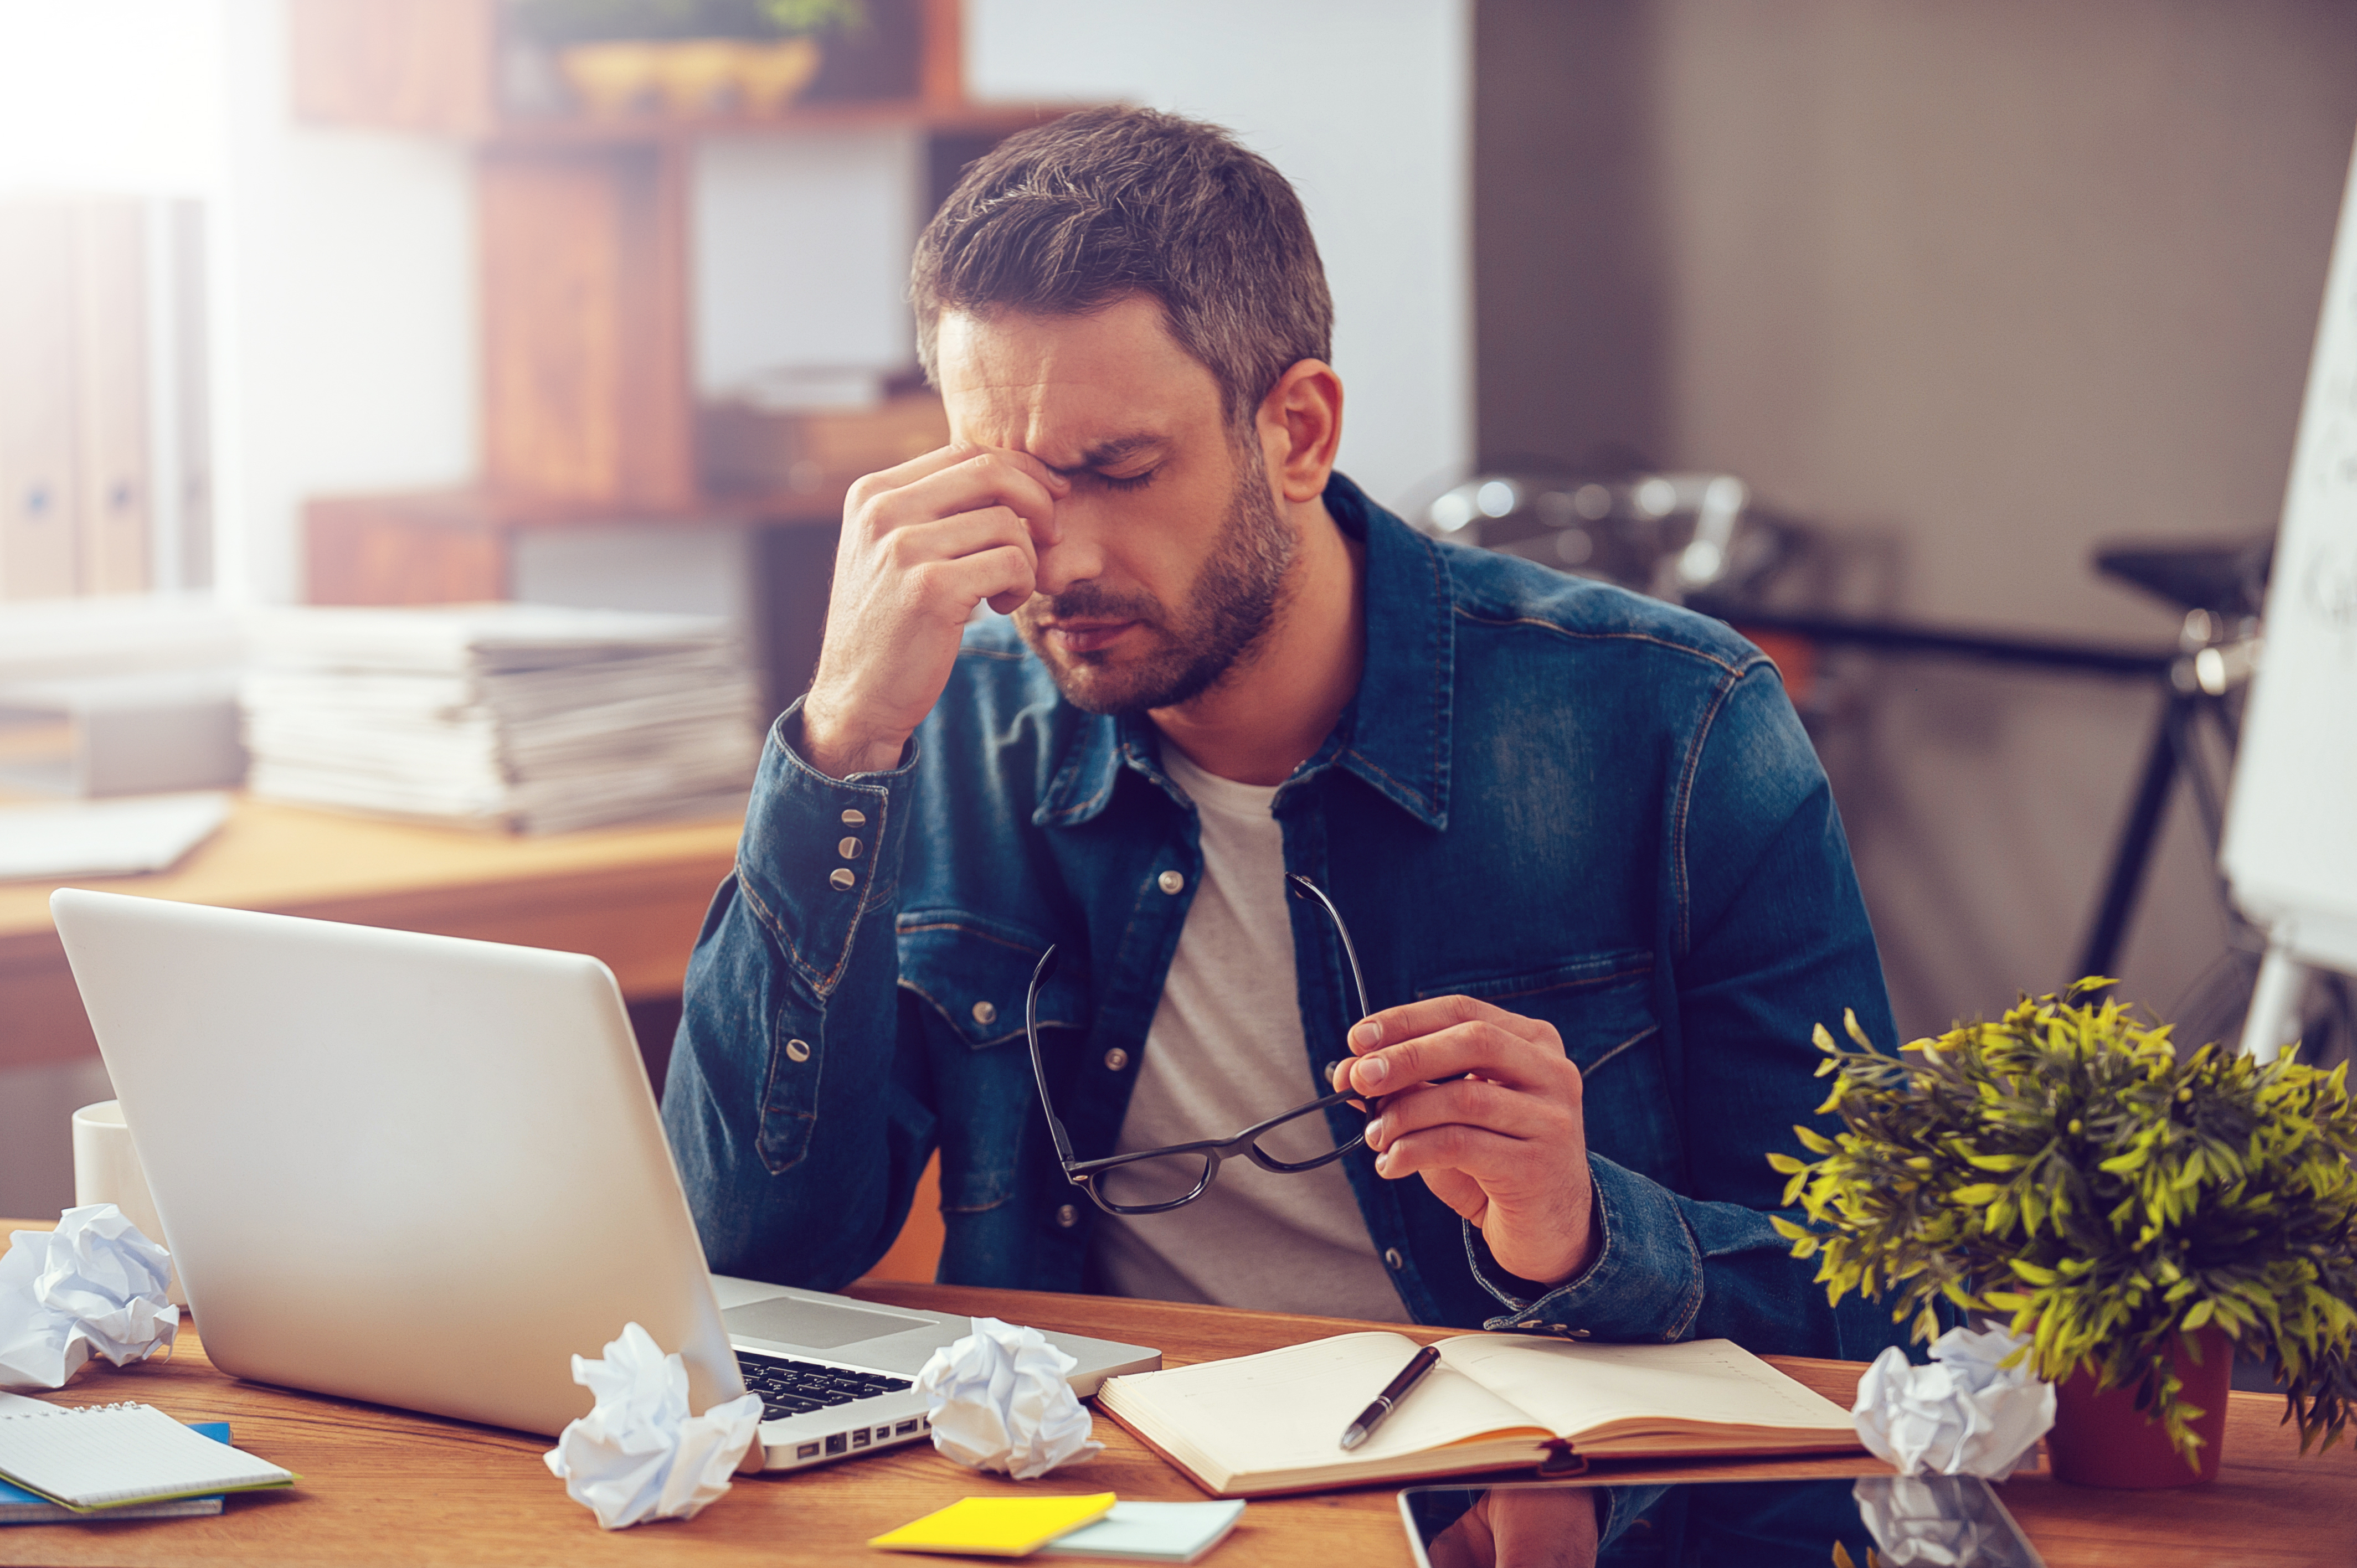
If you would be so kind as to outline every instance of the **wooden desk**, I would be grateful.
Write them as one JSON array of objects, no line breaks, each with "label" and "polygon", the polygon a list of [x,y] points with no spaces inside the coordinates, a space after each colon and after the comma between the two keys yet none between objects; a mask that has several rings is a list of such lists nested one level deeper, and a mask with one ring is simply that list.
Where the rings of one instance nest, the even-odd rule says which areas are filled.
[{"label": "wooden desk", "polygon": [[[242,799],[223,828],[171,872],[147,876],[72,879],[69,885],[214,905],[594,953],[612,968],[627,998],[634,1001],[677,994],[696,930],[713,892],[731,866],[741,823],[733,819],[525,838],[372,820]],[[46,905],[55,882],[0,884],[0,1069],[96,1054],[95,1045]]]},{"label": "wooden desk", "polygon": [[[209,1366],[193,1335],[184,1334],[171,1363],[85,1373],[58,1400],[77,1404],[140,1398],[184,1420],[229,1420],[240,1444],[305,1477],[293,1493],[232,1497],[223,1517],[194,1520],[0,1527],[0,1563],[433,1563],[512,1564],[738,1563],[785,1565],[909,1562],[864,1551],[864,1540],[963,1496],[1019,1490],[1016,1484],[964,1471],[922,1445],[785,1478],[745,1477],[697,1519],[604,1533],[541,1464],[547,1440],[232,1381]],[[2357,1526],[2357,1463],[2347,1447],[2303,1460],[2276,1420],[2277,1401],[2234,1394],[2222,1477],[2215,1485],[2162,1493],[2104,1493],[2026,1477],[2005,1484],[2002,1494],[2052,1565],[2346,1564]],[[1369,1325],[1112,1299],[868,1283],[854,1292],[877,1301],[975,1314],[1161,1346],[1170,1364],[1249,1353]],[[1206,1561],[1219,1568],[1343,1563],[1357,1568],[1403,1568],[1410,1562],[1391,1487],[1252,1501],[1238,1531]],[[1108,1419],[1097,1420],[1104,1454],[1033,1485],[1055,1492],[1113,1490],[1128,1498],[1194,1498],[1201,1494]],[[1854,1475],[1877,1466],[1864,1459],[1620,1468],[1626,1478]],[[1853,1397],[1858,1365],[1781,1359],[1778,1364],[1846,1406]]]}]

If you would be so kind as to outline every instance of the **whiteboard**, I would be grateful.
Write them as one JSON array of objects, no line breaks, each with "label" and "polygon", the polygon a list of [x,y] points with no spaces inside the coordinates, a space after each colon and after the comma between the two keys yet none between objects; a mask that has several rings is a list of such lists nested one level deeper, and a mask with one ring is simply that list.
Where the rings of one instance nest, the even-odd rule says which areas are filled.
[{"label": "whiteboard", "polygon": [[2243,727],[2222,851],[2222,865],[2242,910],[2268,929],[2271,943],[2304,961],[2357,972],[2357,158],[2352,158],[2351,181],[2344,194],[2265,607],[2264,644]]}]

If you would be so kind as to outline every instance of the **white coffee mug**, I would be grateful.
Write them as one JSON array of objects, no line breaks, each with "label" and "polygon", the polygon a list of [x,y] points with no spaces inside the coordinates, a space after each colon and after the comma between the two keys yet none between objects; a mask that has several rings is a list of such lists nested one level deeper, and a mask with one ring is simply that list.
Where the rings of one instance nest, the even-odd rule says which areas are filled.
[{"label": "white coffee mug", "polygon": [[[111,1100],[83,1107],[72,1113],[71,1125],[77,1207],[111,1202],[149,1239],[166,1244],[164,1231],[118,1100]],[[167,1298],[176,1305],[187,1305],[176,1263],[168,1282]]]}]

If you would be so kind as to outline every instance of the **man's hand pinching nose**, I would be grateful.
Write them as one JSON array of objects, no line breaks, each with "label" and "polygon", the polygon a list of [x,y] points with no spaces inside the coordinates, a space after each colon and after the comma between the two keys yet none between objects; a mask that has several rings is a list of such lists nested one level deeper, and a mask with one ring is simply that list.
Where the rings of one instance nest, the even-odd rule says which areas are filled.
[{"label": "man's hand pinching nose", "polygon": [[1422,1001],[1372,1015],[1353,1027],[1348,1038],[1353,1056],[1337,1073],[1338,1085],[1380,1100],[1366,1132],[1379,1174],[1391,1180],[1417,1173],[1442,1200],[1481,1230],[1499,1265],[1517,1276],[1554,1287],[1588,1266],[1596,1248],[1592,1186],[1585,1146],[1581,1077],[1553,1026],[1459,994]]},{"label": "man's hand pinching nose", "polygon": [[802,709],[803,759],[831,777],[889,768],[947,684],[966,623],[979,602],[1007,613],[1026,603],[1038,587],[1039,553],[1062,539],[1055,506],[1071,493],[1071,481],[1023,451],[953,444],[854,483],[848,492],[820,660]]}]

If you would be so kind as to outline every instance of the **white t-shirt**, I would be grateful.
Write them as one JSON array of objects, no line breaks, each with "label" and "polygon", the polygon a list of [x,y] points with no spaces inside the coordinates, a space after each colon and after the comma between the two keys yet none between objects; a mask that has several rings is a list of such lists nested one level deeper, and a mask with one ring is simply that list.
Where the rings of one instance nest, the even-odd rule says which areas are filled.
[{"label": "white t-shirt", "polygon": [[[1270,811],[1276,789],[1218,779],[1165,745],[1162,768],[1199,808],[1202,871],[1152,1025],[1115,1152],[1228,1136],[1310,1099],[1317,1093],[1302,1031],[1280,826]],[[1286,1312],[1406,1322],[1408,1316],[1373,1245],[1340,1162],[1290,1176],[1266,1172],[1241,1155],[1224,1161],[1207,1193],[1181,1208],[1154,1216],[1096,1216],[1092,1258],[1103,1285],[1118,1294]]]}]

